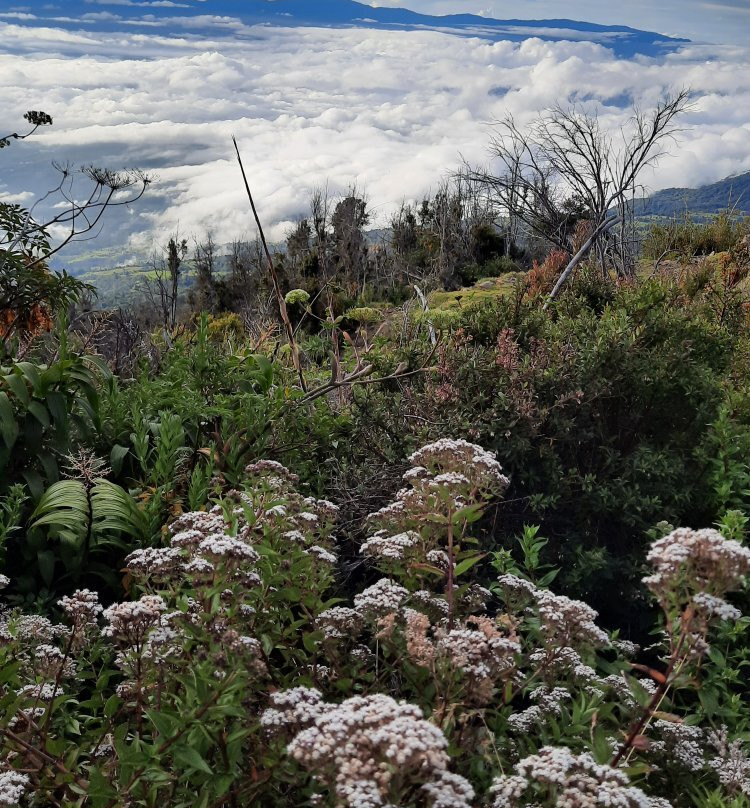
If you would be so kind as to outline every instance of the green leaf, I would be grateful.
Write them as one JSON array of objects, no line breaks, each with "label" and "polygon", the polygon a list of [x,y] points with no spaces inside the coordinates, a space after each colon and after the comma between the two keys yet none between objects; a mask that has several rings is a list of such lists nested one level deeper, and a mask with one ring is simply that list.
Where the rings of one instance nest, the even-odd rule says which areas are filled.
[{"label": "green leaf", "polygon": [[39,422],[42,426],[46,428],[50,426],[50,417],[47,409],[41,402],[34,400],[29,402],[27,409]]},{"label": "green leaf", "polygon": [[125,458],[129,453],[129,448],[116,444],[112,448],[110,454],[110,465],[115,476],[119,476],[122,470],[123,463]]},{"label": "green leaf", "polygon": [[466,572],[484,558],[486,557],[487,553],[481,553],[465,559],[456,565],[454,573],[456,577],[460,576]]},{"label": "green leaf", "polygon": [[18,362],[14,367],[18,370],[25,376],[30,383],[35,394],[40,392],[41,384],[41,377],[38,369],[34,364],[27,362]]},{"label": "green leaf", "polygon": [[191,747],[180,747],[175,749],[174,754],[175,761],[188,768],[202,772],[210,776],[213,774],[212,769],[195,749]]},{"label": "green leaf", "polygon": [[47,587],[50,587],[54,578],[55,560],[55,556],[53,552],[49,550],[44,550],[46,551],[39,552],[37,557],[41,577]]},{"label": "green leaf", "polygon": [[22,404],[27,405],[30,399],[28,390],[23,378],[15,373],[12,373],[4,377],[4,382],[13,394]]},{"label": "green leaf", "polygon": [[0,391],[0,433],[6,445],[10,448],[14,445],[19,433],[19,428],[15,418],[13,408],[6,393]]}]

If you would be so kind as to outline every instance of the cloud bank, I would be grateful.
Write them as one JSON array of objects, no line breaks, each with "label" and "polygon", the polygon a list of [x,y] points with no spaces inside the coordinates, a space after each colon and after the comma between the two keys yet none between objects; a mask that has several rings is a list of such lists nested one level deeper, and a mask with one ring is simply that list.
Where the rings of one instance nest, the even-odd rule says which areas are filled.
[{"label": "cloud bank", "polygon": [[750,51],[742,48],[690,45],[659,58],[621,59],[603,45],[577,41],[548,42],[532,37],[522,42],[491,41],[431,31],[254,27],[240,40],[232,36],[230,19],[226,35],[197,36],[181,31],[91,33],[84,28],[31,27],[9,17],[0,18],[0,73],[3,77],[0,120],[15,123],[27,108],[43,109],[55,118],[55,126],[0,154],[0,195],[38,192],[53,181],[50,160],[145,167],[159,174],[147,202],[111,220],[101,244],[125,244],[141,251],[163,241],[171,231],[200,234],[210,228],[219,242],[253,232],[230,137],[237,136],[262,215],[274,240],[281,240],[292,222],[304,215],[311,190],[327,182],[334,193],[354,182],[365,190],[380,224],[403,199],[419,199],[463,159],[485,163],[492,120],[511,112],[521,123],[552,104],[575,100],[598,104],[605,125],[616,129],[627,120],[630,102],[650,107],[667,88],[690,86],[694,105],[684,119],[681,141],[646,180],[651,188],[696,185],[750,169]]}]

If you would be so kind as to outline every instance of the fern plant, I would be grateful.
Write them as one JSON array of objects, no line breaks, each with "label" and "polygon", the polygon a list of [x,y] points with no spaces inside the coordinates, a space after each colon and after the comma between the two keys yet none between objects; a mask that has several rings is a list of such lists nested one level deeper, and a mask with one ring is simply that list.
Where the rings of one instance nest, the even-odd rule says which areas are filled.
[{"label": "fern plant", "polygon": [[121,487],[101,477],[82,477],[62,480],[52,485],[44,494],[31,515],[25,550],[36,556],[38,573],[47,588],[70,582],[77,584],[83,575],[95,575],[113,585],[117,561],[131,545],[144,543],[149,537],[148,522],[132,497]]}]

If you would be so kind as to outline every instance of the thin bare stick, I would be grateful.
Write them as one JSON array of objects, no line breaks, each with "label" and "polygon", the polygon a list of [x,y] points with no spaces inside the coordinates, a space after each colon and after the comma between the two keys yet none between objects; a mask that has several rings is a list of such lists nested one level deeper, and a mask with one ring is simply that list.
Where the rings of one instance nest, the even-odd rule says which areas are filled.
[{"label": "thin bare stick", "polygon": [[295,339],[294,330],[290,321],[284,297],[281,291],[277,273],[268,247],[264,233],[249,185],[237,142],[233,135],[233,141],[246,190],[268,264],[271,277],[278,304],[281,317],[284,324],[292,355],[293,364],[298,374],[302,390],[306,393],[307,389],[302,370],[298,346]]}]

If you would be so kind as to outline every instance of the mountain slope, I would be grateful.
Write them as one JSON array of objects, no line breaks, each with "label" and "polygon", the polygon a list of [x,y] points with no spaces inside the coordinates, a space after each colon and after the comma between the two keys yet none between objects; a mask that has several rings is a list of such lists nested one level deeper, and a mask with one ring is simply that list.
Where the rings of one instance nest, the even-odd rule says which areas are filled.
[{"label": "mountain slope", "polygon": [[726,178],[715,183],[695,188],[669,188],[658,192],[643,200],[638,200],[636,207],[637,216],[674,216],[686,213],[694,213],[712,214],[731,209],[739,215],[750,215],[750,171],[743,174]]},{"label": "mountain slope", "polygon": [[64,4],[45,4],[31,14],[0,13],[0,20],[31,26],[53,25],[73,30],[109,31],[126,30],[154,34],[160,27],[173,34],[224,36],[253,39],[253,26],[268,25],[283,27],[352,27],[394,30],[431,30],[463,36],[473,36],[495,41],[505,40],[518,41],[534,37],[552,41],[569,40],[594,42],[612,49],[619,57],[628,58],[636,55],[659,56],[682,45],[688,41],[617,25],[608,26],[564,19],[538,20],[500,20],[469,14],[438,16],[421,14],[404,8],[378,8],[349,0],[183,0],[178,3],[163,2],[157,3],[93,0],[69,0]]}]

